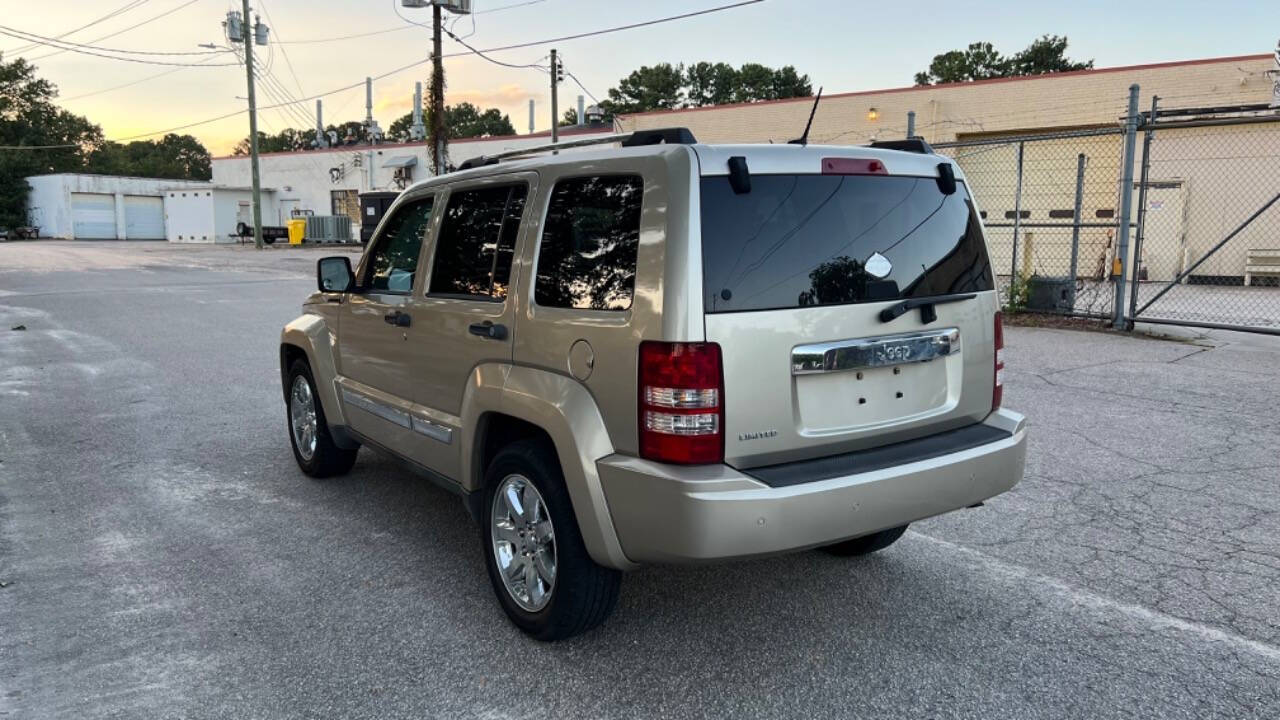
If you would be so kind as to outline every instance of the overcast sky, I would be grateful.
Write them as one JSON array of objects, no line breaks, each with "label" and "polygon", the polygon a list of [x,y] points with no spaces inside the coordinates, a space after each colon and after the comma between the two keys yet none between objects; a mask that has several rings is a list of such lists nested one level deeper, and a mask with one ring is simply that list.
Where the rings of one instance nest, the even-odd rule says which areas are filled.
[{"label": "overcast sky", "polygon": [[[1073,59],[1093,59],[1099,67],[1271,52],[1280,36],[1280,17],[1266,0],[1166,1],[1159,3],[1123,3],[1089,0],[1055,3],[948,2],[872,3],[832,0],[766,0],[758,4],[654,26],[556,43],[567,67],[599,98],[625,74],[646,63],[712,61],[793,65],[828,93],[909,86],[915,72],[925,69],[934,54],[982,40],[1010,54],[1044,33],[1068,35]],[[426,58],[430,52],[430,30],[406,24],[395,12],[401,0],[259,0],[254,4],[272,30],[272,47],[256,49],[271,75],[295,98],[330,91]],[[41,58],[52,51],[43,47],[17,52],[25,43],[0,36],[7,59],[19,54],[38,64],[40,74],[58,85],[65,107],[101,124],[108,138],[117,139],[203,120],[244,109],[245,76],[241,66],[167,68],[65,52]],[[67,0],[56,3],[0,0],[0,26],[54,37],[127,5],[134,6],[117,16],[65,37],[80,43],[134,50],[199,52],[198,43],[225,43],[220,25],[228,9],[241,7],[238,0]],[[731,0],[547,0],[510,8],[523,0],[473,0],[477,15],[457,20],[453,31],[479,49],[590,31],[728,4]],[[528,131],[527,100],[536,100],[538,130],[550,124],[548,75],[538,70],[504,67],[471,56],[447,58],[448,103],[463,101],[502,108],[520,133]],[[414,80],[426,80],[425,62],[375,82],[375,116],[384,128],[410,108]],[[247,133],[247,115],[187,129],[218,155],[225,153]],[[326,123],[364,119],[364,91],[363,86],[323,98]],[[259,127],[266,131],[312,123],[314,100],[291,112],[263,110]],[[492,57],[513,64],[544,63],[550,45],[496,53]],[[232,56],[194,56],[152,57],[161,61],[227,63]],[[580,91],[570,80],[560,93],[561,108],[573,106]],[[347,40],[296,43],[398,28],[403,30]],[[285,100],[279,87],[265,93],[260,82],[260,105]],[[430,10],[400,9],[406,17],[430,24]],[[163,18],[107,39],[99,38],[167,12]],[[464,51],[461,45],[445,37],[445,53]],[[81,96],[139,80],[129,87]]]}]

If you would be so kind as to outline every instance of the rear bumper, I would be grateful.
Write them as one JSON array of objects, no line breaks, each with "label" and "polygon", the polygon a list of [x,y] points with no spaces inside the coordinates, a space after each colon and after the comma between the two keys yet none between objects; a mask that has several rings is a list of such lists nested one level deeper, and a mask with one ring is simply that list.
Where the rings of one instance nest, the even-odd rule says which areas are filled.
[{"label": "rear bumper", "polygon": [[969,506],[1011,489],[1023,476],[1026,447],[1026,425],[1022,415],[1002,409],[989,416],[982,424],[998,430],[997,439],[978,446],[868,471],[774,487],[748,474],[724,465],[681,467],[613,454],[598,461],[598,472],[623,552],[635,562],[696,562],[773,554],[833,543]]}]

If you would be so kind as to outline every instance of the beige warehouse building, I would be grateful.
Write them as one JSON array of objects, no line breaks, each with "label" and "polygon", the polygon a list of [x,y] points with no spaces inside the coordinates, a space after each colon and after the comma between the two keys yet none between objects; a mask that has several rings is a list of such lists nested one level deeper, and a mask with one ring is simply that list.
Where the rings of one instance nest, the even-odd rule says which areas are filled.
[{"label": "beige warehouse building", "polygon": [[[1078,276],[1101,278],[1111,266],[1119,205],[1123,140],[1121,129],[1131,84],[1140,86],[1140,109],[1147,111],[1156,95],[1161,109],[1264,105],[1272,99],[1273,56],[1260,54],[951,84],[824,95],[814,118],[810,142],[854,145],[906,136],[908,112],[915,112],[915,132],[959,160],[984,211],[999,273],[1010,274],[1016,233],[1019,270],[1027,274],[1064,275],[1069,271],[1071,230],[1046,226],[1072,224],[1078,154],[1086,155],[1081,222],[1092,224],[1080,230]],[[1143,255],[1144,276],[1152,280],[1172,280],[1280,189],[1280,119],[1272,111],[1247,124],[1161,129],[1152,145],[1146,203],[1147,221]],[[617,118],[621,131],[683,125],[704,143],[784,142],[801,134],[814,100],[798,99],[652,112]],[[1280,248],[1280,216],[1257,222],[1193,272],[1192,279],[1239,284],[1250,249]],[[1019,139],[1116,129],[1113,133],[1022,142],[1021,195],[1019,191]],[[983,144],[999,137],[1010,142]]]}]

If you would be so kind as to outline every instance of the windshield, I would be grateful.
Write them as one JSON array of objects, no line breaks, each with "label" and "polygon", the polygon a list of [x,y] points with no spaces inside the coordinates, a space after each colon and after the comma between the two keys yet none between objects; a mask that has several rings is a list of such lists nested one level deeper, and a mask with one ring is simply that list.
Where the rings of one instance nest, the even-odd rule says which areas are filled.
[{"label": "windshield", "polygon": [[952,195],[942,194],[934,178],[866,175],[752,175],[750,193],[736,194],[726,176],[706,177],[700,181],[705,312],[733,312],[869,302],[992,290],[994,283],[978,217],[963,182]]}]

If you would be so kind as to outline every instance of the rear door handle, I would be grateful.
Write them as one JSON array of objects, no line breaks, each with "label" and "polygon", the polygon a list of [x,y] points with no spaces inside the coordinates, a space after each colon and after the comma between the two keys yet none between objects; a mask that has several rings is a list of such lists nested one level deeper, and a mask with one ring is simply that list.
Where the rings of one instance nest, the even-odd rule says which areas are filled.
[{"label": "rear door handle", "polygon": [[505,326],[500,324],[495,324],[490,321],[485,321],[480,323],[474,323],[469,326],[469,332],[474,335],[496,340],[504,340],[507,336],[507,330]]},{"label": "rear door handle", "polygon": [[397,310],[384,315],[384,321],[388,324],[399,327],[409,327],[411,324],[411,315]]}]

